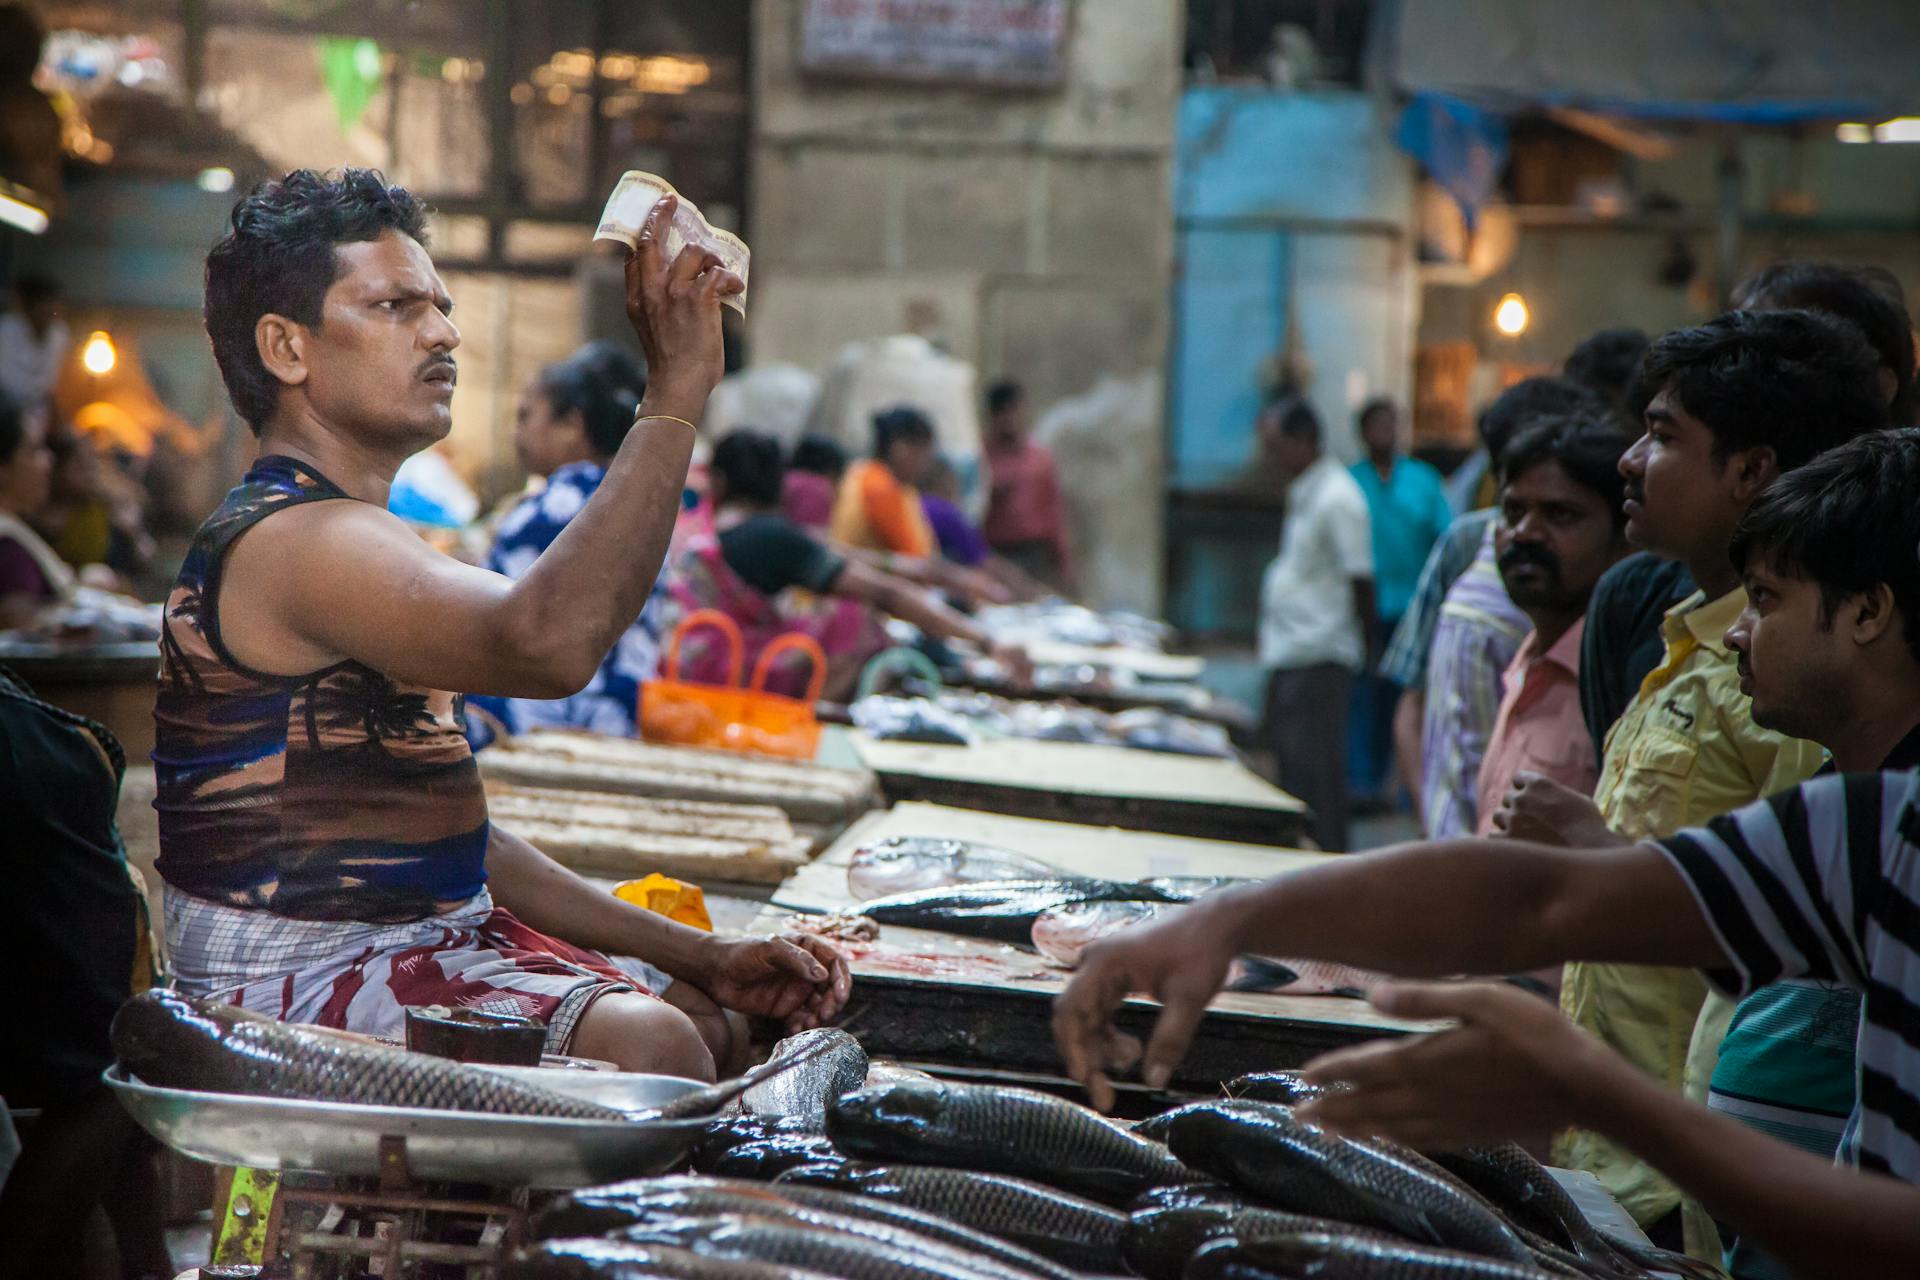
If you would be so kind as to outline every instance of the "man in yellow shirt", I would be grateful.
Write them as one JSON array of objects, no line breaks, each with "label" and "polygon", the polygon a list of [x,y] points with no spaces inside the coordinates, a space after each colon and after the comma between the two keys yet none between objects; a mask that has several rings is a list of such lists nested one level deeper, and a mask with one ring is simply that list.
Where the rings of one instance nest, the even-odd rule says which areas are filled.
[{"label": "man in yellow shirt", "polygon": [[[1582,847],[1665,837],[1811,777],[1824,758],[1820,747],[1755,726],[1725,634],[1747,604],[1727,550],[1741,515],[1774,478],[1854,436],[1886,426],[1876,357],[1855,328],[1810,312],[1731,313],[1703,326],[1671,332],[1649,348],[1641,373],[1654,395],[1645,412],[1645,435],[1623,456],[1628,540],[1659,555],[1686,563],[1700,589],[1668,611],[1662,629],[1665,653],[1608,737],[1600,781],[1592,801],[1535,775],[1523,775],[1494,823],[1509,835]],[[1695,970],[1577,962],[1566,968],[1560,1002],[1567,1016],[1656,1078],[1679,1090],[1707,988]],[[1591,1171],[1650,1234],[1678,1243],[1680,1192],[1630,1152],[1589,1131],[1570,1131],[1555,1142],[1555,1162]]]}]

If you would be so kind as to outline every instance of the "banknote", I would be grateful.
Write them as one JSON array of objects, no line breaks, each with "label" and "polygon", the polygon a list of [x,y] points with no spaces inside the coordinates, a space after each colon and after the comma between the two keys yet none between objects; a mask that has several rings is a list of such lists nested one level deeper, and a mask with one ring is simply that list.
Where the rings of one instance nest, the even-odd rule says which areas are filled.
[{"label": "banknote", "polygon": [[[750,250],[744,241],[732,233],[713,227],[695,205],[682,196],[664,178],[640,171],[626,171],[608,200],[595,235],[595,240],[613,240],[635,248],[640,229],[656,203],[667,194],[679,199],[663,245],[666,261],[672,263],[687,244],[695,244],[713,253],[745,286],[748,281]],[[747,290],[722,300],[744,315]]]}]

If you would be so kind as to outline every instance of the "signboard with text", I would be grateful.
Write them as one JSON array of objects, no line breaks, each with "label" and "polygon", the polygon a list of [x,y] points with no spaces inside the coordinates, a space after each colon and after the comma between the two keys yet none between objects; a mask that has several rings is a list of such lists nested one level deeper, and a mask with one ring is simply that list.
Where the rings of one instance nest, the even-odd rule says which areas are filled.
[{"label": "signboard with text", "polygon": [[1048,88],[1062,83],[1070,0],[805,0],[801,21],[801,67],[810,74],[860,78],[960,83],[1013,88]]}]

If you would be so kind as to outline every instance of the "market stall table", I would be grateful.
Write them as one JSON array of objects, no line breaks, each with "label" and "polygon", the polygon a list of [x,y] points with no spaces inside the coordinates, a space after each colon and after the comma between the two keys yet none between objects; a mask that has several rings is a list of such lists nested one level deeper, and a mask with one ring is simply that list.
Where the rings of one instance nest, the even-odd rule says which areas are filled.
[{"label": "market stall table", "polygon": [[851,738],[863,763],[876,774],[890,802],[923,801],[1013,815],[1265,845],[1298,846],[1304,838],[1309,811],[1303,803],[1234,760],[1157,753],[1109,746],[1000,738],[966,747],[880,740],[857,730]]},{"label": "market stall table", "polygon": [[158,641],[148,640],[96,644],[21,640],[0,633],[0,663],[24,680],[42,701],[104,724],[119,740],[129,759],[144,760],[154,747],[153,711],[158,689],[160,658]]},{"label": "market stall table", "polygon": [[[960,1072],[994,1072],[1057,1079],[1061,1068],[1050,1030],[1051,1003],[1070,976],[1037,954],[1003,944],[927,930],[885,926],[877,943],[850,945],[855,993],[843,1019],[871,1054]],[[848,892],[846,870],[855,849],[887,837],[935,835],[1002,847],[1045,860],[1071,873],[1113,879],[1199,875],[1265,877],[1309,866],[1329,855],[1051,822],[908,802],[856,822],[824,855],[783,883],[754,927],[767,933],[788,925],[795,913],[858,913],[860,903]],[[1430,1025],[1387,1017],[1356,998],[1224,992],[1209,1006],[1175,1086],[1205,1091],[1243,1072],[1297,1066],[1326,1050]],[[1152,1001],[1133,999],[1119,1012],[1118,1026],[1144,1037],[1156,1012]]]}]

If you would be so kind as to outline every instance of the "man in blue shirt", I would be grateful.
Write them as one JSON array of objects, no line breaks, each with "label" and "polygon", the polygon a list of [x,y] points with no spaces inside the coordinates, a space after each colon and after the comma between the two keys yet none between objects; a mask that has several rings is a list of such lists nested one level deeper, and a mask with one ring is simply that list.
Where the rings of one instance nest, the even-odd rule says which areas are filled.
[{"label": "man in blue shirt", "polygon": [[[1391,636],[1409,606],[1428,554],[1454,518],[1441,475],[1430,464],[1399,454],[1399,414],[1393,402],[1379,397],[1366,403],[1359,412],[1356,425],[1367,457],[1350,468],[1366,499],[1371,520],[1379,636]],[[1350,722],[1349,772],[1356,795],[1377,795],[1387,786],[1392,763],[1392,717],[1399,690],[1372,670],[1380,655],[1372,652],[1364,677],[1356,683]]]}]

